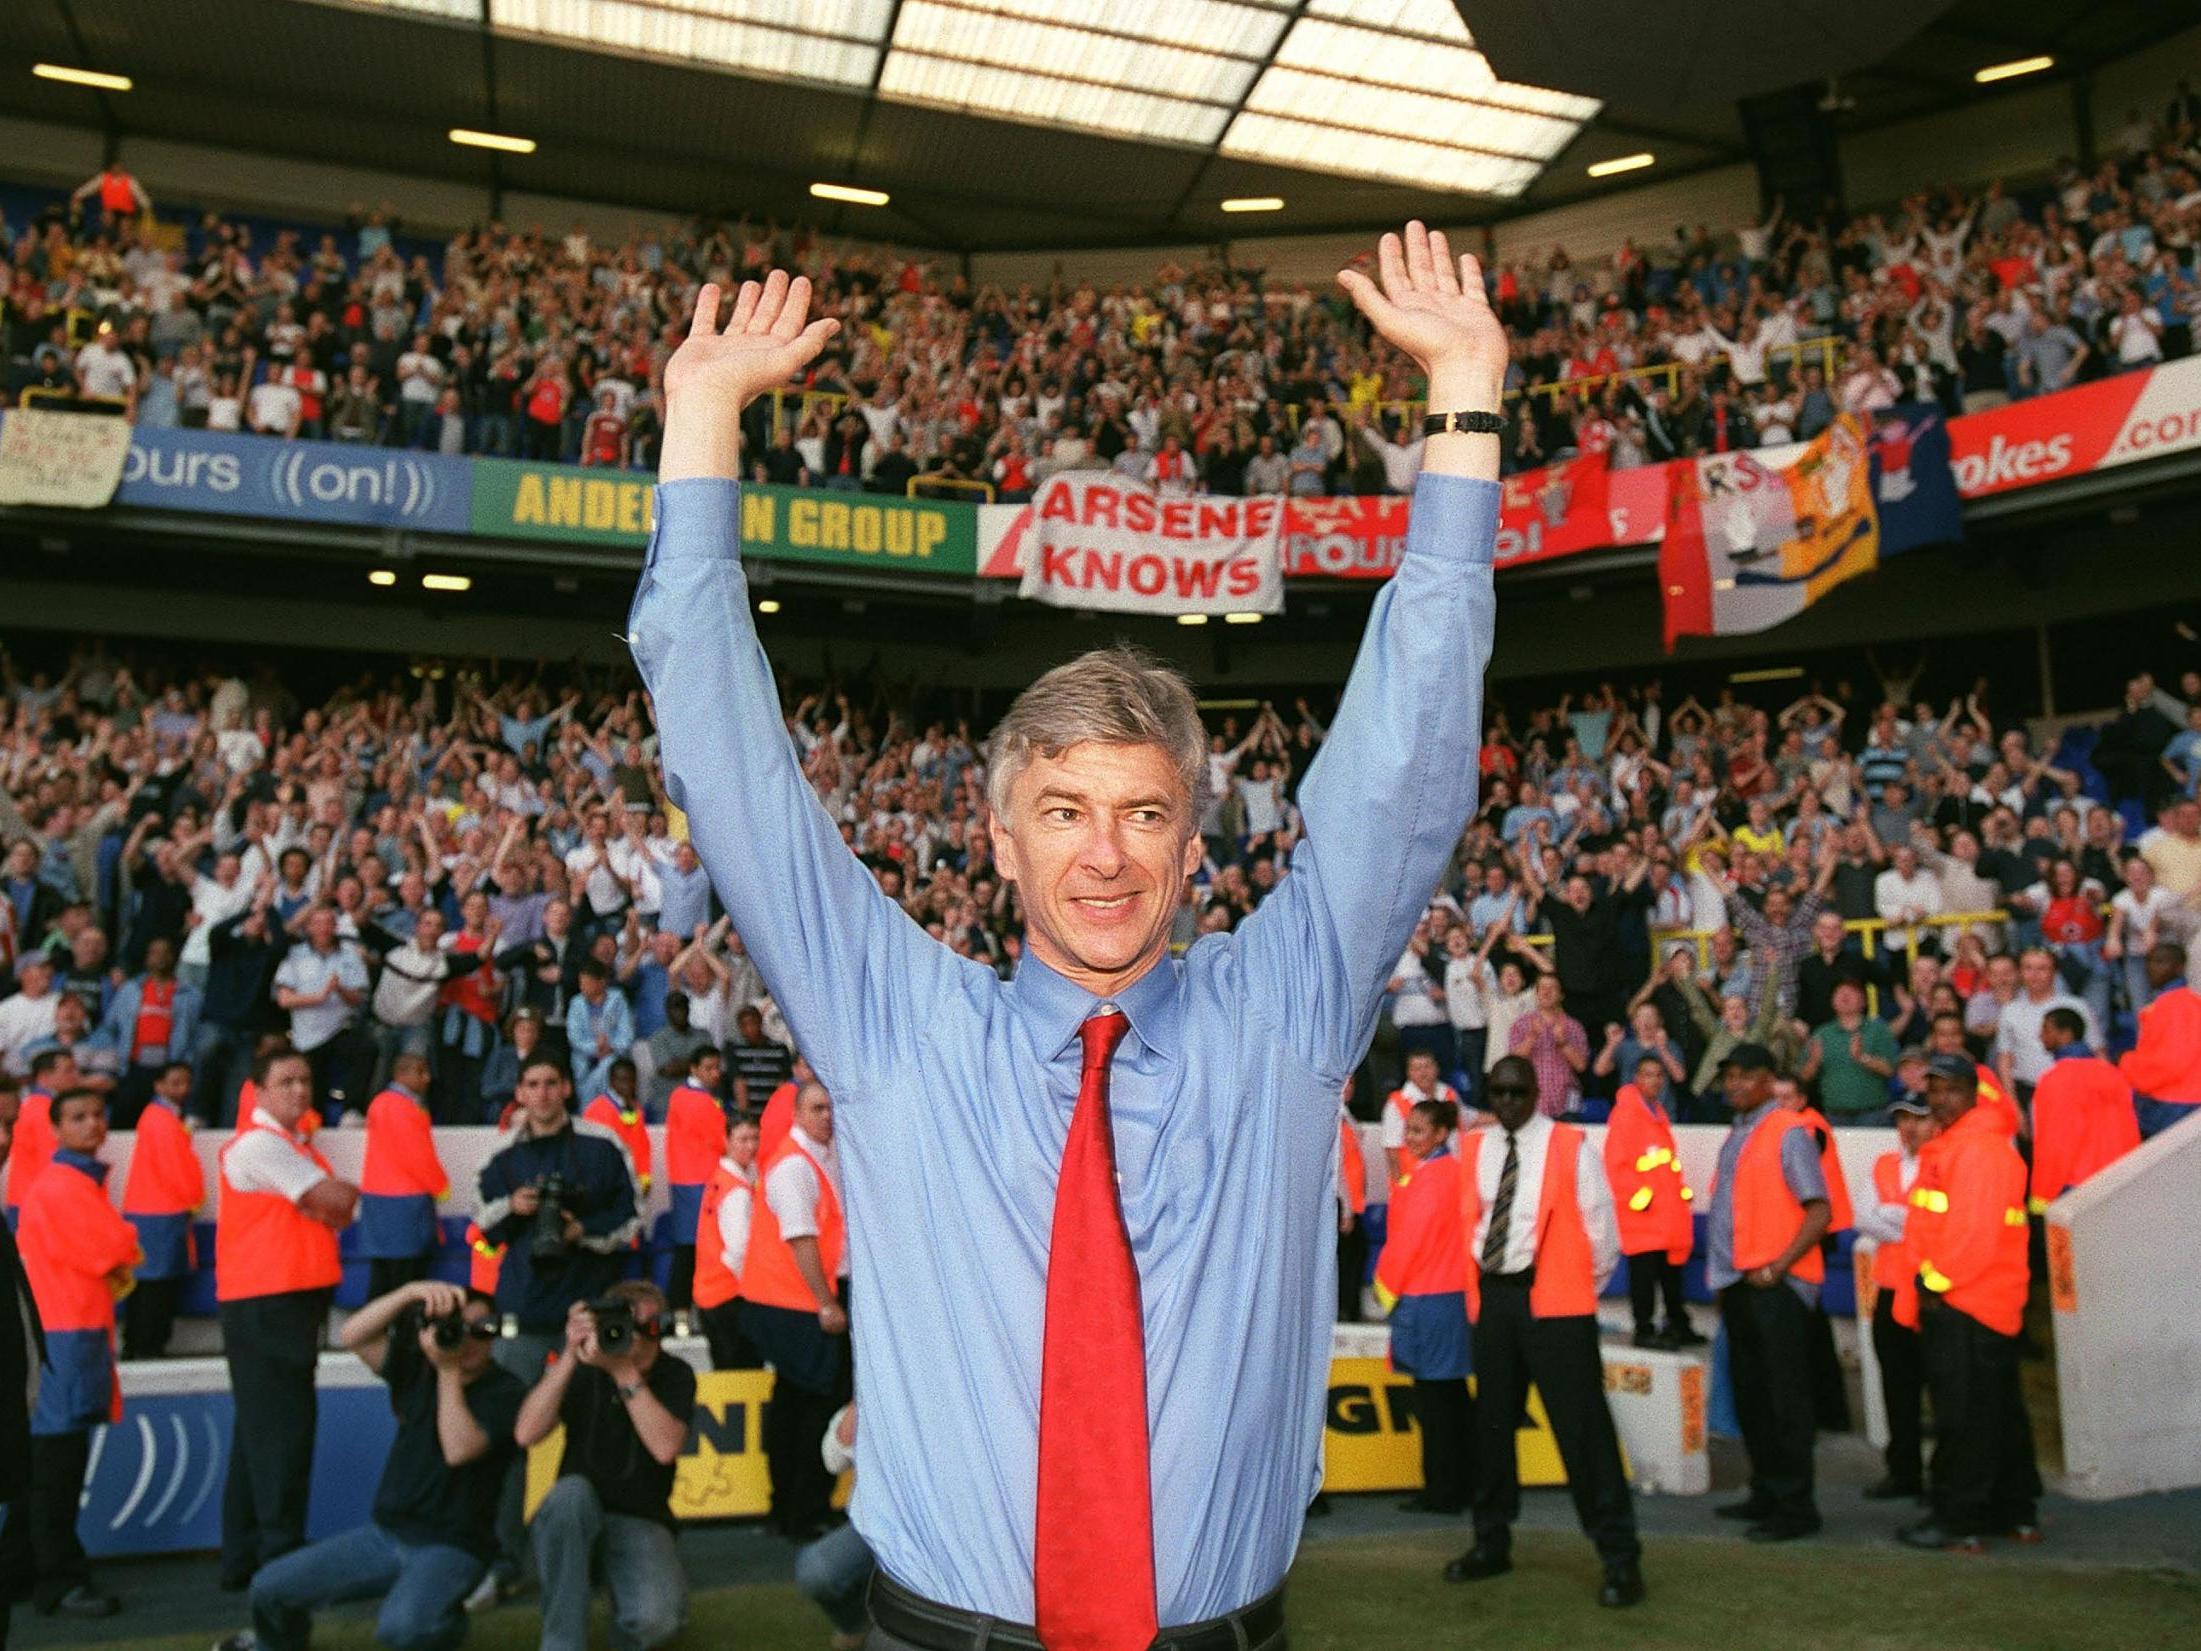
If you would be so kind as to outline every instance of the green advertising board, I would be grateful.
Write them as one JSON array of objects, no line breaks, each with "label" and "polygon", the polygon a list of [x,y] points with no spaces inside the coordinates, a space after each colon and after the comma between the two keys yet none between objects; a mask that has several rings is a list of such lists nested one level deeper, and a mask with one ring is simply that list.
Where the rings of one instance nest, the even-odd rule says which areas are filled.
[{"label": "green advertising board", "polygon": [[[968,576],[976,574],[976,507],[956,502],[915,500],[872,494],[745,484],[741,494],[741,532],[745,554],[771,559],[845,566],[892,566]],[[501,460],[476,460],[474,467],[472,530],[482,536],[636,546],[645,545],[652,525],[653,482],[643,474]]]}]

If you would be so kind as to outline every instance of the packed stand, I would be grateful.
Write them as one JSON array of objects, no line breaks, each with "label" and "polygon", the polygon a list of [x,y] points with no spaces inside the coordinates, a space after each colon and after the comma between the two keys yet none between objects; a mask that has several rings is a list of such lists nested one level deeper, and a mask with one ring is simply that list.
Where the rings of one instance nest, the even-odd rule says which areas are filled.
[{"label": "packed stand", "polygon": [[[1223,267],[1163,264],[1148,283],[976,286],[933,262],[744,219],[603,243],[578,224],[565,234],[488,223],[438,245],[403,233],[392,209],[356,210],[341,233],[203,216],[148,233],[149,203],[135,178],[111,170],[62,203],[22,200],[0,225],[9,399],[120,401],[140,423],[650,470],[662,427],[661,372],[702,282],[781,267],[809,274],[842,331],[794,393],[752,409],[749,450],[757,480],[899,494],[917,478],[1017,501],[1059,470],[1112,468],[1174,493],[1382,494],[1408,491],[1419,462],[1414,376],[1336,294]],[[1554,249],[1491,270],[1492,293],[1515,339],[1510,470],[1603,450],[1618,467],[1811,437],[1837,415],[1915,399],[1969,411],[2185,356],[2200,309],[2201,154],[2183,95],[2156,125],[2132,125],[2091,173],[2069,162],[2036,188],[1922,192],[1883,212],[1818,214],[1776,206],[1765,223],[1687,228],[1592,265]]]}]

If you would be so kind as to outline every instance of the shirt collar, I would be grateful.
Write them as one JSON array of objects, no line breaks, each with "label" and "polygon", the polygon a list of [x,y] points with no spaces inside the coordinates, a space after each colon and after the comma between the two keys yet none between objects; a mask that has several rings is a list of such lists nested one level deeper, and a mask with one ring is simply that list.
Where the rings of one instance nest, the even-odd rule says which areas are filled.
[{"label": "shirt collar", "polygon": [[1013,1003],[1035,1034],[1044,1056],[1051,1060],[1069,1045],[1081,1024],[1107,1001],[1123,1011],[1138,1039],[1152,1051],[1173,1062],[1179,1053],[1182,1013],[1178,968],[1167,956],[1108,1000],[1096,998],[1026,950],[1009,985]]},{"label": "shirt collar", "polygon": [[252,1114],[252,1121],[256,1124],[272,1131],[295,1143],[302,1144],[308,1139],[303,1133],[286,1127],[270,1112],[263,1106],[256,1105]]},{"label": "shirt collar", "polygon": [[110,1167],[96,1158],[65,1148],[59,1148],[53,1155],[52,1162],[66,1165],[86,1175],[96,1183],[103,1185]]}]

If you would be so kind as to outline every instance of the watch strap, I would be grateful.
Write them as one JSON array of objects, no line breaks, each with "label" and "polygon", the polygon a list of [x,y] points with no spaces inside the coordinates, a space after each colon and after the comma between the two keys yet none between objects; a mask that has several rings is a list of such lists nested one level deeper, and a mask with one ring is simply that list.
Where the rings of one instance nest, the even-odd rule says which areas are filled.
[{"label": "watch strap", "polygon": [[1460,433],[1497,435],[1503,433],[1506,422],[1502,413],[1478,411],[1430,412],[1423,419],[1423,432],[1426,437],[1456,432]]}]

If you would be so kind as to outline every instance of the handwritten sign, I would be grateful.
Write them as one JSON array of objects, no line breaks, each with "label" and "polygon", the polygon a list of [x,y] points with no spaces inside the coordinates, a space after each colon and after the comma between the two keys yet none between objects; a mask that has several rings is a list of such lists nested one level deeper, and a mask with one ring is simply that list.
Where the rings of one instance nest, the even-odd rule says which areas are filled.
[{"label": "handwritten sign", "polygon": [[23,409],[11,413],[0,427],[0,504],[95,509],[109,503],[120,481],[129,452],[131,431],[127,420],[118,416]]}]

